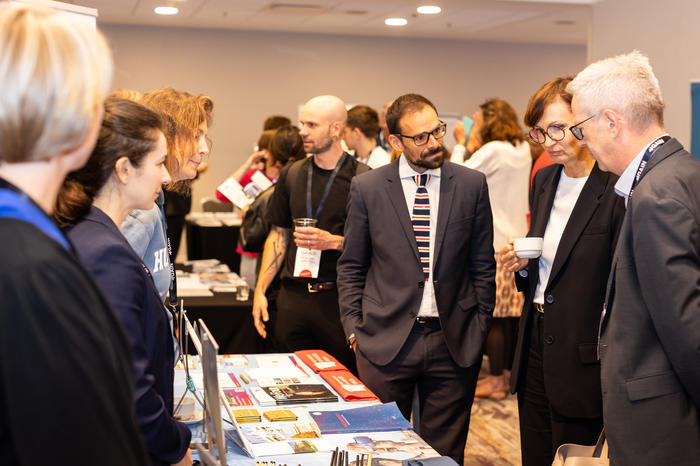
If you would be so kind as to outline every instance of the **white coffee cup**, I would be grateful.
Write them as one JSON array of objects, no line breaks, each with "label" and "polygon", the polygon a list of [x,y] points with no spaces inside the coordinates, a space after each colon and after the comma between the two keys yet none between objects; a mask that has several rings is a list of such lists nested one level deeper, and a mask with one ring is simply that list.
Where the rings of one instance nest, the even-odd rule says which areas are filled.
[{"label": "white coffee cup", "polygon": [[542,254],[543,241],[543,237],[525,237],[521,238],[517,238],[513,240],[513,246],[515,254],[520,258],[526,258],[530,259],[537,258]]}]

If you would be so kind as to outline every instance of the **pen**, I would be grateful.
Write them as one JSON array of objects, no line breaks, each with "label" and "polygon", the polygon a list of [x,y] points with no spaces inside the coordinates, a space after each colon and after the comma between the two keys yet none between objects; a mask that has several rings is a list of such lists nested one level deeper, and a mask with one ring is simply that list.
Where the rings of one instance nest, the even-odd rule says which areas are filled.
[{"label": "pen", "polygon": [[248,379],[243,375],[241,373],[240,378],[247,384],[249,384],[250,383]]}]

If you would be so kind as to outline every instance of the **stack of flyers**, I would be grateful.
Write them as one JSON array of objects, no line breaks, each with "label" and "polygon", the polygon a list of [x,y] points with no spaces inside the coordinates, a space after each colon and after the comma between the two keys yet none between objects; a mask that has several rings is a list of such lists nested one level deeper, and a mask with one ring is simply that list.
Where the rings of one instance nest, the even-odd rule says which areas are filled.
[{"label": "stack of flyers", "polygon": [[299,418],[291,410],[285,409],[275,410],[264,411],[263,416],[269,421],[274,422],[291,421],[295,421]]},{"label": "stack of flyers", "polygon": [[261,422],[261,417],[259,412],[255,409],[250,408],[248,409],[241,409],[233,410],[233,412],[236,422],[241,423]]}]

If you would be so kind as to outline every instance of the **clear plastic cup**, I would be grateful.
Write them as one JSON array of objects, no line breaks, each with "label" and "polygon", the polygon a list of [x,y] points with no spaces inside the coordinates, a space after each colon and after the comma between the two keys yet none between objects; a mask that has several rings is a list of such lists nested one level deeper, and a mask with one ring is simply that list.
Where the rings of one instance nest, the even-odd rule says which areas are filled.
[{"label": "clear plastic cup", "polygon": [[295,228],[300,227],[316,227],[318,222],[317,219],[311,218],[294,218],[293,220]]}]

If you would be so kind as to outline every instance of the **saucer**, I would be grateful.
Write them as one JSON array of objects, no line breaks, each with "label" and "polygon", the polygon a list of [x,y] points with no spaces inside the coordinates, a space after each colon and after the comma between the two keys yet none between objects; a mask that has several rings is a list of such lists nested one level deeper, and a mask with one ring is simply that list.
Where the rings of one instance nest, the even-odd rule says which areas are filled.
[{"label": "saucer", "polygon": [[183,419],[180,415],[176,415],[173,417],[177,420],[186,424],[194,424],[202,421],[203,417],[203,411],[197,410],[195,410],[193,414],[189,417]]}]

